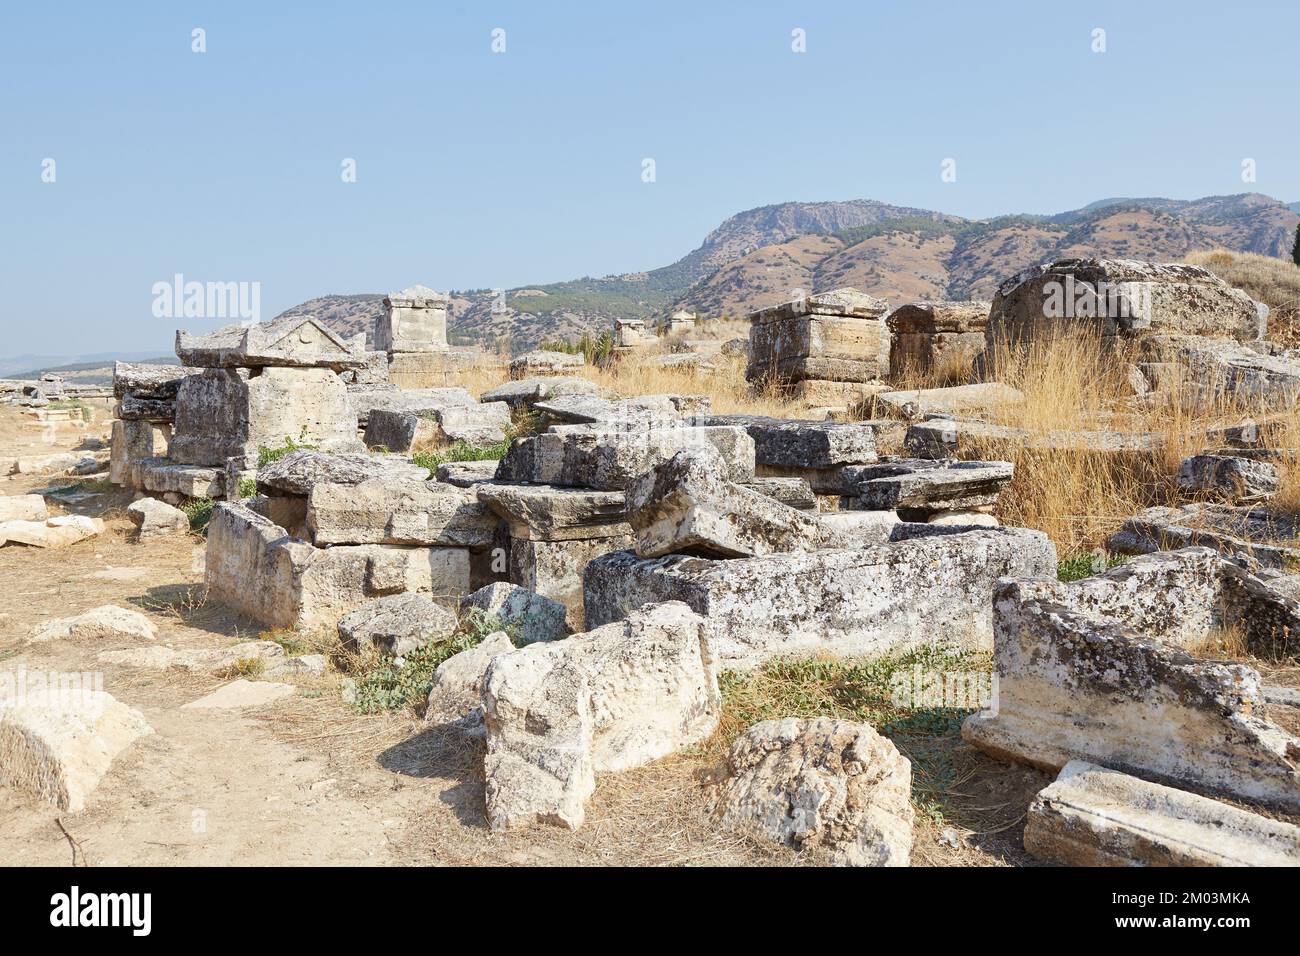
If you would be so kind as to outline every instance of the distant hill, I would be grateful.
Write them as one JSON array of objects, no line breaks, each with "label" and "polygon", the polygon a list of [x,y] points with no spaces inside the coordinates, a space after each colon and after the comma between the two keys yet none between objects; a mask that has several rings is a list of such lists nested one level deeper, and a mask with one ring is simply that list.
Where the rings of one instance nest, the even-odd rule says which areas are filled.
[{"label": "distant hill", "polygon": [[[930,210],[894,206],[872,200],[778,204],[751,209],[730,217],[707,235],[699,247],[671,265],[643,272],[523,286],[506,291],[503,310],[489,289],[453,292],[449,335],[455,343],[507,341],[516,353],[552,337],[571,338],[608,329],[616,318],[656,318],[683,307],[710,317],[739,317],[756,308],[789,299],[795,293],[851,284],[896,303],[917,298],[990,298],[1001,279],[1029,265],[1062,257],[1107,255],[1174,262],[1194,251],[1220,247],[1277,258],[1290,257],[1300,206],[1254,193],[1196,199],[1110,198],[1052,216],[1014,215],[976,221]],[[283,314],[313,314],[343,334],[372,330],[382,312],[381,293],[327,296],[307,301]]]},{"label": "distant hill", "polygon": [[17,356],[11,359],[0,358],[0,378],[17,379],[36,379],[47,373],[53,373],[82,384],[103,384],[112,380],[112,368],[114,361],[142,362],[156,364],[180,364],[175,355],[160,356],[155,352],[108,352],[76,357],[27,355]]}]

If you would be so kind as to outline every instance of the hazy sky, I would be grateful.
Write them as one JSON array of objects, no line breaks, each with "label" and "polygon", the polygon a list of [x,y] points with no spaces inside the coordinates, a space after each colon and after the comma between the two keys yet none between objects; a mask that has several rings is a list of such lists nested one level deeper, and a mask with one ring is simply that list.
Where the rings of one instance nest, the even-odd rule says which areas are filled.
[{"label": "hazy sky", "polygon": [[[207,330],[219,322],[154,317],[152,286],[178,273],[200,282],[260,282],[263,319],[316,294],[384,291],[420,282],[440,289],[511,286],[656,267],[680,258],[724,218],[746,208],[782,201],[870,198],[978,217],[1014,212],[1055,212],[1116,195],[1189,197],[1256,191],[1300,201],[1300,4],[1289,2],[1045,2],[563,3],[319,2],[7,3],[0,19],[0,355],[170,348],[174,327]],[[1257,182],[1242,183],[1242,160],[1255,159]],[[941,163],[956,159],[956,182],[942,182]],[[206,53],[192,52],[194,28],[205,30]],[[355,160],[356,182],[343,182],[343,163]],[[1096,28],[1105,29],[1105,53],[1093,52]],[[795,29],[804,31],[807,52],[793,52]],[[642,181],[646,158],[655,161],[655,182]],[[505,52],[491,49],[497,28],[504,30]]]}]

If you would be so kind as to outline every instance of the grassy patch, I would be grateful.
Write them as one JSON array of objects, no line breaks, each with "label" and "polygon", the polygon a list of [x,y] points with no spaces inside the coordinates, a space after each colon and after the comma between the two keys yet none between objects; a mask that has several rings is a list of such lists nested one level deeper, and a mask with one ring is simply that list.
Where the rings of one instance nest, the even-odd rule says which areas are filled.
[{"label": "grassy patch", "polygon": [[437,667],[454,655],[477,646],[490,634],[499,630],[506,630],[495,616],[472,612],[462,618],[456,634],[448,641],[423,646],[399,659],[384,655],[371,660],[362,660],[353,676],[356,692],[351,706],[360,714],[372,714],[422,706],[427,699]]},{"label": "grassy patch", "polygon": [[448,462],[499,460],[504,456],[510,445],[512,439],[508,438],[502,442],[487,446],[474,446],[462,441],[456,443],[445,449],[434,451],[420,451],[412,454],[412,462],[428,469],[430,477],[434,477],[439,466]]},{"label": "grassy patch", "polygon": [[260,446],[258,450],[258,468],[262,468],[292,452],[299,450],[315,450],[316,446],[309,444],[303,443],[303,437],[301,433],[297,442],[287,435],[282,446],[274,447]]},{"label": "grassy patch", "polygon": [[1116,567],[1124,563],[1128,557],[1124,555],[1108,555],[1104,557],[1092,554],[1081,554],[1064,559],[1058,562],[1058,580],[1067,583],[1080,580]]},{"label": "grassy patch", "polygon": [[973,711],[991,672],[991,656],[982,652],[925,647],[864,659],[778,659],[750,672],[724,672],[719,679],[724,699],[720,732],[711,743],[714,748],[727,748],[746,729],[759,721],[788,717],[830,717],[869,724],[892,741],[913,763],[913,802],[919,812],[941,825],[949,812],[949,799],[971,770],[953,756],[962,721]]},{"label": "grassy patch", "polygon": [[241,659],[220,671],[217,676],[225,680],[246,679],[253,679],[264,673],[267,666],[265,660],[259,657]]}]

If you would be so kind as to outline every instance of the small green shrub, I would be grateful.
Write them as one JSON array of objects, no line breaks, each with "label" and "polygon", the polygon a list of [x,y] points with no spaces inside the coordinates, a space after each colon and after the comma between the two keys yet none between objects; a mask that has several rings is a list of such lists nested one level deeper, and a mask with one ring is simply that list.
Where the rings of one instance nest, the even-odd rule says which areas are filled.
[{"label": "small green shrub", "polygon": [[258,468],[262,468],[292,452],[299,450],[315,450],[316,446],[305,443],[305,428],[301,431],[297,441],[286,435],[283,445],[278,447],[260,446],[258,452]]},{"label": "small green shrub", "polygon": [[206,536],[206,530],[214,507],[216,503],[213,499],[205,497],[191,499],[180,506],[180,510],[186,514],[190,524],[191,531],[202,534]]},{"label": "small green shrub", "polygon": [[257,492],[256,479],[249,477],[244,477],[239,480],[238,493],[240,500],[246,500],[257,496]]}]

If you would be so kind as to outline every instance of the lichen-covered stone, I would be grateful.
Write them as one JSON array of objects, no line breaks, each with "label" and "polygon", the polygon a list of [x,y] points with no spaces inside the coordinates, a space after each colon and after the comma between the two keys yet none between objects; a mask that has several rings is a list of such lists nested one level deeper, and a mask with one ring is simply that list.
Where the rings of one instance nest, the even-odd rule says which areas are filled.
[{"label": "lichen-covered stone", "polygon": [[913,840],[914,812],[911,805],[911,765],[893,744],[866,724],[827,718],[767,720],[751,727],[733,743],[728,758],[728,777],[713,796],[713,814],[722,824],[749,826],[773,841],[797,850],[822,850],[839,866],[908,866]]},{"label": "lichen-covered stone", "polygon": [[643,559],[630,552],[615,552],[592,560],[584,575],[585,611],[589,628],[620,619],[642,604],[682,600],[704,617],[713,650],[727,667],[754,667],[773,657],[795,654],[866,655],[901,646],[945,641],[970,646],[992,645],[991,595],[999,578],[1007,576],[1055,578],[1056,551],[1042,531],[1008,528],[968,530],[904,524],[894,527],[898,540],[856,548],[723,560],[683,556]]},{"label": "lichen-covered stone", "polygon": [[963,739],[993,756],[1057,770],[1072,760],[1083,760],[1187,789],[1252,801],[1294,812],[1300,808],[1300,773],[1294,763],[1300,741],[1259,715],[1265,712],[1258,673],[1245,665],[1200,661],[1171,644],[1145,636],[1135,629],[1072,607],[1068,585],[1013,580],[1000,583],[994,598],[996,694],[991,703],[964,722]]}]

